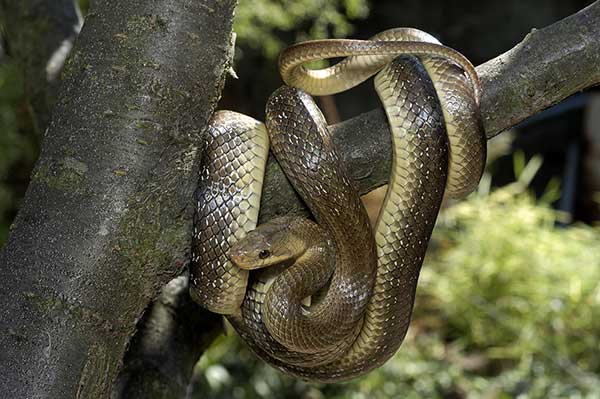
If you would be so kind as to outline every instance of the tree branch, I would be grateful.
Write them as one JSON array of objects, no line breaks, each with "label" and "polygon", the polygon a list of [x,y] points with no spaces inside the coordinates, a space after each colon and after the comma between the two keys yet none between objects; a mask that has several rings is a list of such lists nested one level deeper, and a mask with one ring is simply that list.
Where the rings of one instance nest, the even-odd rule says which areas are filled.
[{"label": "tree branch", "polygon": [[[200,131],[214,107],[226,65],[227,39],[231,25],[232,4],[227,2],[209,6],[186,0],[178,7],[168,1],[148,1],[143,6],[125,6],[122,2],[106,1],[91,15],[66,75],[65,88],[23,208],[5,250],[0,256],[0,277],[13,286],[4,285],[0,294],[1,324],[0,347],[8,348],[0,359],[0,369],[7,370],[0,384],[0,393],[8,397],[93,397],[107,394],[116,374],[117,366],[137,318],[158,287],[166,281],[187,258],[191,190],[195,184],[196,167],[191,161],[197,145],[186,133]],[[582,11],[543,30],[532,32],[523,42],[510,51],[479,67],[484,91],[482,106],[488,138],[578,91],[598,83],[600,7],[598,1]],[[386,182],[391,157],[387,121],[379,109],[332,127],[334,140],[362,194]],[[263,221],[281,213],[305,214],[304,207],[275,162],[269,161],[261,214]],[[184,319],[198,310],[185,306],[186,299],[159,300],[148,319],[172,314],[171,308],[182,308],[182,316],[170,317],[177,323],[189,323],[187,328],[206,328],[205,321]],[[154,339],[167,338],[166,347],[189,348],[198,347],[193,334],[182,334],[187,338],[176,344],[167,342],[177,336],[164,320],[156,329]],[[143,364],[156,348],[145,339],[154,333],[140,334]],[[194,97],[187,90],[198,75],[203,77],[195,91],[205,94]],[[187,373],[167,367],[176,383]],[[148,331],[154,329],[151,322],[144,325]],[[190,362],[182,361],[179,366],[188,367]]]},{"label": "tree branch", "polygon": [[188,292],[188,276],[184,275],[176,278],[167,284],[140,323],[141,327],[132,341],[131,346],[124,360],[124,366],[114,393],[116,398],[151,398],[155,399],[184,398],[195,365],[202,353],[218,335],[221,331],[222,323],[221,317],[202,308],[190,299]]},{"label": "tree branch", "polygon": [[0,257],[0,320],[0,371],[0,398],[94,398],[110,396],[123,354],[142,312],[163,285],[180,272],[188,258],[191,229],[192,193],[197,182],[199,138],[218,101],[230,57],[230,38],[235,1],[153,0],[130,2],[107,0],[95,3],[63,72],[64,83],[24,202]]},{"label": "tree branch", "polygon": [[[600,84],[600,1],[596,1],[581,11],[545,28],[531,31],[520,44],[507,52],[477,67],[482,83],[483,94],[481,106],[485,129],[488,139],[545,109],[586,88]],[[333,139],[362,195],[387,183],[389,168],[391,164],[391,145],[388,125],[383,109],[377,109],[333,126],[332,131]],[[300,199],[293,190],[275,160],[270,158],[267,170],[260,219],[265,221],[275,216],[289,213],[303,215],[306,211]]]}]

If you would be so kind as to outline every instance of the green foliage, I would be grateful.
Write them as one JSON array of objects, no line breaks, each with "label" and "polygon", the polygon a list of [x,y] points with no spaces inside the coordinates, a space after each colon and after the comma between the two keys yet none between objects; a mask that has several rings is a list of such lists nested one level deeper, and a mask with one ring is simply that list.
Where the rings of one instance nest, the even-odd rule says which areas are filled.
[{"label": "green foliage", "polygon": [[556,227],[562,216],[551,209],[546,202],[536,203],[524,190],[523,179],[490,195],[475,196],[447,211],[436,233],[437,241],[448,249],[438,251],[424,270],[420,284],[421,292],[417,317],[435,314],[442,327],[435,330],[446,339],[452,339],[452,347],[467,356],[474,353],[487,360],[486,372],[493,374],[489,379],[471,379],[472,389],[484,393],[493,388],[511,396],[521,389],[530,397],[562,397],[586,393],[600,394],[600,380],[593,375],[600,373],[597,338],[600,334],[600,230],[586,226]]},{"label": "green foliage", "polygon": [[90,3],[90,1],[88,0],[78,0],[78,4],[81,11],[82,15],[86,15],[89,9]]},{"label": "green foliage", "polygon": [[285,42],[279,36],[284,33],[295,35],[287,42],[330,37],[344,37],[352,33],[352,26],[348,20],[366,17],[369,11],[368,0],[336,0],[332,1],[322,0],[282,0],[278,1],[270,0],[241,0],[237,8],[234,28],[239,43],[261,50],[268,59],[274,59],[283,47]]},{"label": "green foliage", "polygon": [[28,136],[19,133],[19,121],[21,120],[19,113],[27,114],[28,110],[23,101],[23,81],[20,69],[13,63],[0,64],[0,248],[8,234],[9,226],[12,220],[12,215],[18,206],[20,195],[16,193],[14,186],[20,172],[18,169],[20,164],[31,165],[36,153],[36,146]]},{"label": "green foliage", "polygon": [[598,349],[600,323],[600,230],[587,226],[556,227],[562,216],[550,208],[546,200],[536,202],[525,188],[541,162],[538,158],[527,164],[517,156],[515,161],[520,177],[518,182],[490,193],[482,192],[446,210],[440,219],[432,240],[432,249],[425,262],[419,284],[415,313],[408,338],[395,357],[378,370],[347,384],[312,385],[286,377],[255,359],[234,336],[228,337],[209,350],[197,367],[203,389],[201,397],[267,398],[271,397],[332,398],[419,398],[474,397],[499,398],[600,397],[600,360]]}]

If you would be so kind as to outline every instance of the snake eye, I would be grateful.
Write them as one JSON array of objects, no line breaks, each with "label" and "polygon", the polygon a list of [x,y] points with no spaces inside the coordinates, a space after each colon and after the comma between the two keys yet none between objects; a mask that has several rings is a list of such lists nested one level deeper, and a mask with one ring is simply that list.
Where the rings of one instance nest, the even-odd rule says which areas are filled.
[{"label": "snake eye", "polygon": [[266,250],[261,250],[258,255],[260,259],[264,259],[268,258],[271,254],[271,252],[270,251],[265,249]]}]

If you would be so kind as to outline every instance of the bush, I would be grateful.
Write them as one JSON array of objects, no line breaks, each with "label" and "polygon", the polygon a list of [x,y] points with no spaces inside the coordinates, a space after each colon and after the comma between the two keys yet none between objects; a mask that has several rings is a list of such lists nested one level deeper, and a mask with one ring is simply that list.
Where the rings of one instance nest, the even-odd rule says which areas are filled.
[{"label": "bush", "polygon": [[287,42],[294,42],[311,39],[334,37],[347,37],[353,30],[350,20],[367,17],[369,10],[368,0],[337,0],[331,1],[309,0],[280,1],[264,0],[254,0],[252,1],[240,1],[237,9],[234,30],[237,34],[239,42],[254,48],[261,49],[267,59],[274,60],[283,48],[286,41],[281,39],[282,34],[293,35],[292,40],[288,38]]}]

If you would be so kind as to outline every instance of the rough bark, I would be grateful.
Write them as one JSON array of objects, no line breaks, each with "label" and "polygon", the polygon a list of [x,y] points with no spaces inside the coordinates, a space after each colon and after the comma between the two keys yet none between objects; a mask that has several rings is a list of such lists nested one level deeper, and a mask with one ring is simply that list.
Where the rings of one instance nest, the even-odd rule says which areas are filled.
[{"label": "rough bark", "polygon": [[192,301],[188,293],[188,275],[182,275],[168,283],[142,320],[140,329],[131,342],[131,346],[124,360],[124,367],[120,375],[114,394],[115,398],[131,399],[136,398],[184,398],[192,375],[193,369],[200,355],[221,332],[222,318],[200,307]]},{"label": "rough bark", "polygon": [[55,103],[60,80],[60,71],[71,48],[74,40],[81,27],[81,18],[76,0],[0,0],[0,18],[5,28],[12,58],[18,62],[22,69],[25,77],[26,93],[33,115],[34,128],[38,134],[42,134],[48,123],[51,109]]},{"label": "rough bark", "polygon": [[234,1],[146,0],[133,2],[110,0],[95,3],[63,73],[64,82],[25,200],[0,259],[0,345],[2,352],[0,359],[0,398],[106,398],[112,389],[125,348],[146,305],[157,295],[159,289],[182,270],[189,253],[192,190],[196,184],[198,140],[218,100],[230,56],[230,40]]}]

